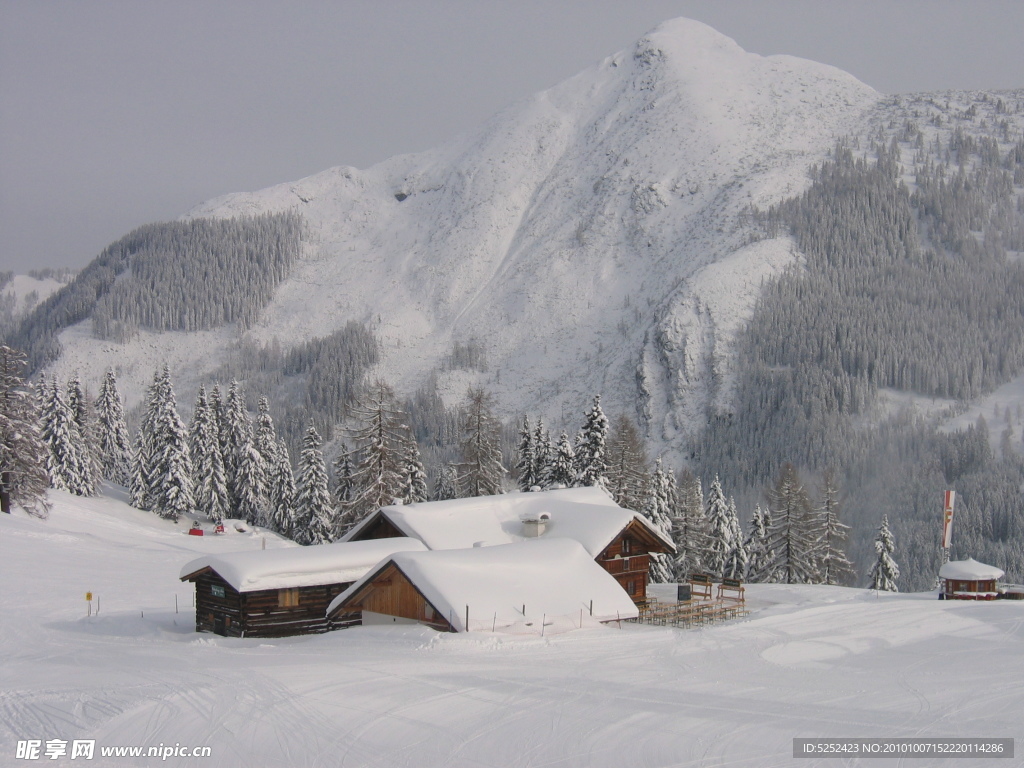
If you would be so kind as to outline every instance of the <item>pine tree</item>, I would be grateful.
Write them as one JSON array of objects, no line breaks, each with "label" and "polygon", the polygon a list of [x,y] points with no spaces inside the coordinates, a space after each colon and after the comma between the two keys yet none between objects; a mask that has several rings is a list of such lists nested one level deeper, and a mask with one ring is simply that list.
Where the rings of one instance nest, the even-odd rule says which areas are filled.
[{"label": "pine tree", "polygon": [[519,435],[519,440],[517,452],[517,461],[515,467],[517,474],[517,483],[520,491],[527,492],[539,485],[538,478],[536,474],[537,462],[536,452],[534,448],[534,437],[530,423],[529,416],[524,416],[522,425]]},{"label": "pine tree", "polygon": [[17,505],[34,516],[46,517],[49,507],[46,497],[49,480],[46,469],[48,450],[39,431],[40,418],[34,396],[26,387],[22,376],[26,363],[25,354],[3,344],[0,348],[0,512],[9,514],[13,505]]},{"label": "pine tree", "polygon": [[555,448],[549,467],[546,486],[554,488],[563,487],[571,487],[575,479],[575,453],[567,435],[563,431]]},{"label": "pine tree", "polygon": [[193,472],[186,428],[178,413],[168,367],[164,366],[159,390],[163,396],[158,405],[154,427],[154,436],[151,444],[153,452],[153,465],[156,470],[154,509],[163,517],[175,520],[194,508],[193,485]]},{"label": "pine tree", "polygon": [[262,455],[256,448],[254,442],[250,440],[242,445],[240,454],[237,458],[236,472],[237,514],[251,525],[255,525],[265,514],[267,492],[267,469]]},{"label": "pine tree", "polygon": [[[642,508],[641,512],[651,525],[667,539],[671,537],[672,524],[671,519],[673,510],[677,504],[675,496],[675,480],[670,470],[666,471],[663,467],[661,456],[656,460],[654,472],[651,476],[647,493],[647,499]],[[657,583],[671,582],[673,577],[672,557],[665,553],[651,553],[649,571],[652,582]]]},{"label": "pine tree", "polygon": [[626,509],[637,510],[643,505],[643,493],[647,483],[646,472],[647,460],[641,438],[631,419],[624,414],[616,420],[608,442],[607,488],[618,505]]},{"label": "pine tree", "polygon": [[733,533],[735,528],[730,510],[719,479],[716,475],[711,485],[707,500],[706,515],[708,523],[709,537],[709,547],[705,567],[708,573],[721,577],[725,571],[728,557],[734,546]]},{"label": "pine tree", "polygon": [[355,472],[355,465],[352,454],[346,445],[342,443],[341,451],[333,463],[335,481],[334,500],[339,509],[343,509],[351,505],[356,496],[356,489],[354,476]]},{"label": "pine tree", "polygon": [[447,464],[441,469],[435,489],[434,500],[439,501],[455,499],[460,497],[459,478],[457,465],[451,464]]},{"label": "pine tree", "polygon": [[[221,436],[223,456],[232,516],[245,518],[250,510],[241,509],[243,494],[247,500],[251,501],[255,493],[253,488],[243,488],[239,476],[241,463],[244,457],[248,457],[253,444],[253,434],[252,425],[245,404],[245,396],[237,380],[232,380],[222,411]],[[246,469],[247,473],[244,482],[250,483],[257,480],[261,485],[266,481],[257,474],[262,467],[250,464]]]},{"label": "pine tree", "polygon": [[190,447],[195,475],[195,501],[197,510],[204,513],[212,520],[219,522],[228,515],[230,507],[224,466],[220,445],[216,413],[209,400],[204,386],[201,385],[198,392],[189,434]]},{"label": "pine tree", "polygon": [[303,545],[321,544],[331,541],[334,512],[328,488],[328,480],[325,463],[320,448],[322,441],[314,426],[310,424],[305,435],[296,482],[294,525],[294,540]]},{"label": "pine tree", "polygon": [[294,478],[287,446],[283,441],[279,441],[275,455],[275,463],[271,468],[271,480],[268,506],[266,515],[262,523],[264,527],[290,538],[294,538],[293,519],[296,491]]},{"label": "pine tree", "polygon": [[461,448],[463,473],[460,480],[463,491],[470,497],[493,495],[503,493],[503,481],[506,471],[503,465],[500,447],[500,423],[493,414],[493,396],[481,389],[471,387],[467,393],[467,406],[463,424]]},{"label": "pine tree", "polygon": [[95,490],[90,481],[88,460],[83,454],[84,441],[73,413],[57,381],[53,379],[42,407],[42,437],[49,450],[46,465],[46,469],[52,487],[82,496],[91,495]]},{"label": "pine tree", "polygon": [[119,485],[129,486],[131,473],[131,442],[124,415],[122,399],[117,388],[116,377],[113,369],[108,369],[103,377],[95,407],[97,422],[97,439],[101,473],[106,480]]},{"label": "pine tree", "polygon": [[129,488],[131,505],[139,509],[149,511],[156,509],[159,495],[159,482],[160,470],[156,463],[155,442],[157,438],[159,415],[161,404],[167,397],[167,389],[170,385],[169,372],[165,366],[166,378],[159,370],[155,372],[153,381],[147,391],[146,406],[137,436],[132,459],[132,471]]},{"label": "pine tree", "polygon": [[576,484],[580,486],[605,486],[607,467],[607,447],[609,424],[600,404],[600,395],[595,395],[591,409],[585,415],[585,420],[578,443],[579,447],[576,451]]},{"label": "pine tree", "polygon": [[768,494],[771,523],[768,533],[768,547],[776,556],[770,568],[773,575],[768,578],[772,581],[778,580],[788,584],[813,582],[815,575],[814,551],[816,546],[816,528],[808,492],[801,483],[795,468],[790,464],[785,464],[775,486]]},{"label": "pine tree", "polygon": [[818,515],[819,539],[816,568],[819,582],[830,585],[840,585],[852,583],[855,577],[853,567],[844,550],[844,544],[850,527],[840,522],[841,505],[833,471],[829,470],[824,474],[821,505],[816,511]]},{"label": "pine tree", "polygon": [[891,556],[895,550],[894,541],[888,526],[888,516],[884,515],[874,545],[877,558],[870,572],[870,589],[895,592],[899,591],[896,582],[900,575],[899,568]]},{"label": "pine tree", "polygon": [[258,412],[254,437],[254,446],[262,458],[267,471],[276,464],[276,454],[278,447],[278,441],[275,427],[270,412],[269,398],[262,396],[258,402]]}]

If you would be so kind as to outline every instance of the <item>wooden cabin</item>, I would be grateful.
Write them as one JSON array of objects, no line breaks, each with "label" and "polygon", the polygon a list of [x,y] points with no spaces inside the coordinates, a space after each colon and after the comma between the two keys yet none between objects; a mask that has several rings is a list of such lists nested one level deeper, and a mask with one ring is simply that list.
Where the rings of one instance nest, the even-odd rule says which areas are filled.
[{"label": "wooden cabin", "polygon": [[346,535],[346,541],[364,541],[399,536],[417,538],[430,550],[469,549],[479,545],[492,546],[536,539],[571,539],[579,542],[598,564],[610,573],[636,604],[645,600],[651,553],[675,553],[674,543],[658,531],[640,514],[620,507],[600,488],[588,487],[481,497],[385,507],[368,516]]},{"label": "wooden cabin", "polygon": [[997,581],[1005,575],[1001,569],[969,559],[961,561],[950,561],[941,566],[939,572],[941,583],[940,597],[946,599],[971,600],[995,600],[998,596]]},{"label": "wooden cabin", "polygon": [[422,624],[444,632],[496,631],[542,635],[546,627],[558,626],[558,631],[638,617],[637,608],[615,579],[595,562],[589,553],[575,540],[554,538],[464,549],[400,552],[391,556],[333,601],[327,611],[329,620],[340,623],[385,624]]},{"label": "wooden cabin", "polygon": [[406,538],[344,544],[338,543],[306,547],[292,547],[210,555],[193,560],[183,567],[179,579],[194,582],[196,590],[196,631],[235,637],[277,637],[325,632],[337,628],[326,619],[326,610],[331,601],[386,557],[397,551],[425,549],[419,541]]}]

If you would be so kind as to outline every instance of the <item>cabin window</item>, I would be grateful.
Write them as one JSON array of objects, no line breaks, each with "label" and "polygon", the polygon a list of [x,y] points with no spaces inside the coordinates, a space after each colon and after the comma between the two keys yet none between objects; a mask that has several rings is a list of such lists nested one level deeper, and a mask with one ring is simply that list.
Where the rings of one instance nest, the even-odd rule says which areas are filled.
[{"label": "cabin window", "polygon": [[290,589],[278,589],[278,603],[279,607],[297,607],[299,604],[299,588],[292,588]]},{"label": "cabin window", "polygon": [[633,580],[629,580],[627,583],[627,590],[628,594],[632,595],[636,594],[636,582]]},{"label": "cabin window", "polygon": [[621,550],[623,555],[627,555],[630,554],[630,539],[624,538],[622,541]]}]

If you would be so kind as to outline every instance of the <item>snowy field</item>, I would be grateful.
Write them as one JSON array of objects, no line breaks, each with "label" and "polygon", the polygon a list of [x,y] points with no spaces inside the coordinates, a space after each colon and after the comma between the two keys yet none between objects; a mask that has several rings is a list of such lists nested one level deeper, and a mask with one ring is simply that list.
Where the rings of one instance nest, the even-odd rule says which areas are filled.
[{"label": "snowy field", "polygon": [[[940,603],[933,594],[879,595],[862,590],[771,585],[749,587],[749,618],[703,629],[681,630],[629,625],[538,636],[440,634],[425,628],[359,628],[326,635],[268,641],[195,634],[191,585],[176,581],[181,565],[202,553],[260,548],[261,537],[248,533],[199,538],[111,498],[84,500],[53,492],[55,506],[49,521],[0,514],[0,766],[54,765],[361,766],[616,766],[920,766],[1021,765],[1024,759],[1024,602]],[[919,737],[1014,737],[1017,759],[793,759],[793,737]],[[96,739],[94,759],[17,759],[17,741]],[[100,746],[211,746],[210,758],[101,758]],[[100,614],[86,618],[88,590],[99,598]],[[267,547],[287,546],[270,535]]]}]

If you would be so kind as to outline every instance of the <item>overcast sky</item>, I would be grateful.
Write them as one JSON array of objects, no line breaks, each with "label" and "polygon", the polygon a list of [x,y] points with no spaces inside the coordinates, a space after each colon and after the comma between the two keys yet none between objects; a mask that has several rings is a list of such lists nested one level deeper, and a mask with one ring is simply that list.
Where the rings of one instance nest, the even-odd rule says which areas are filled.
[{"label": "overcast sky", "polygon": [[1023,0],[496,0],[215,0],[148,2],[133,0],[0,0],[0,270],[84,265],[106,245],[139,224],[175,218],[208,197],[294,180],[340,163],[364,168],[392,155],[426,149],[474,127],[508,103],[555,84],[624,47],[666,18],[686,16],[704,21],[755,53],[788,53],[838,66],[883,92],[1024,87]]}]

